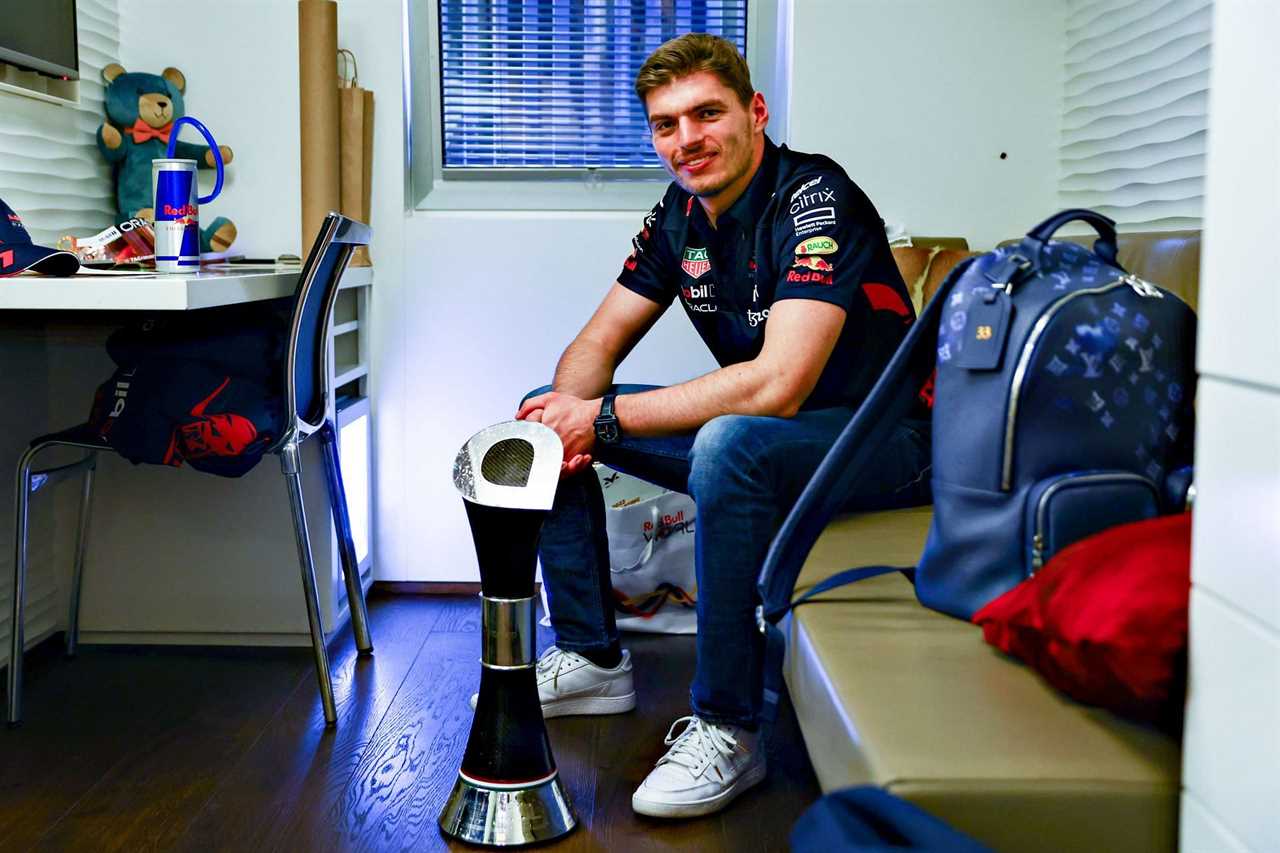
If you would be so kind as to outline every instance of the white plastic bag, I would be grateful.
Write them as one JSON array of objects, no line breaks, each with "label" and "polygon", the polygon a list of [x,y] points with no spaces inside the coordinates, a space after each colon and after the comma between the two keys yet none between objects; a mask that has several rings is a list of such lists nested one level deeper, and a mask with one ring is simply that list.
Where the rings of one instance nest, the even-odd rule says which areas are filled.
[{"label": "white plastic bag", "polygon": [[671,491],[601,465],[595,465],[605,498],[606,527],[610,548],[611,573],[618,628],[629,631],[687,634],[696,633],[696,580],[694,554],[696,507],[689,495]]},{"label": "white plastic bag", "polygon": [[[695,505],[692,498],[598,464],[593,466],[600,481],[604,495],[607,533],[609,541],[612,583],[617,624],[620,630],[653,633],[696,634],[696,577],[694,557]],[[542,584],[541,593],[544,614],[549,614],[546,585]],[[549,616],[540,619],[542,626],[550,626]]]}]

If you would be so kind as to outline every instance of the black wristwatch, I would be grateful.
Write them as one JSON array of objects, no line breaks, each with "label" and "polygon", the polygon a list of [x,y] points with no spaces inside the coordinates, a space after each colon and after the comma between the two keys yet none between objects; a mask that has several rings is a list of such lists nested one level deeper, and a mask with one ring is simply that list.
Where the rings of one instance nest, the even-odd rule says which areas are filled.
[{"label": "black wristwatch", "polygon": [[597,439],[603,443],[611,445],[619,442],[622,436],[618,420],[614,410],[615,394],[610,393],[603,396],[599,415],[594,419],[594,429]]}]

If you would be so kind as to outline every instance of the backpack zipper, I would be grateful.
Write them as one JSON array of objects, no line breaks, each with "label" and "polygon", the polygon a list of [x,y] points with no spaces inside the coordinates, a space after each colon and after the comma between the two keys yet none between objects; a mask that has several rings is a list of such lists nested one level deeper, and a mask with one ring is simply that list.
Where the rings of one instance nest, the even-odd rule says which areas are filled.
[{"label": "backpack zipper", "polygon": [[1108,472],[1106,473],[1090,474],[1064,478],[1050,485],[1041,495],[1037,503],[1035,529],[1032,545],[1032,573],[1042,567],[1044,562],[1045,535],[1045,523],[1049,499],[1061,489],[1069,485],[1083,484],[1103,480],[1138,481],[1150,487],[1154,496],[1157,492],[1150,481],[1140,475],[1129,472]]},{"label": "backpack zipper", "polygon": [[1103,294],[1123,286],[1129,286],[1140,296],[1150,298],[1163,298],[1164,294],[1155,286],[1136,276],[1125,274],[1106,285],[1074,291],[1063,296],[1049,306],[1036,321],[1024,345],[1014,372],[1009,404],[1007,408],[1002,462],[1001,491],[1011,491],[1015,431],[1023,382],[1036,346],[1055,314],[1071,301],[1082,296]]}]

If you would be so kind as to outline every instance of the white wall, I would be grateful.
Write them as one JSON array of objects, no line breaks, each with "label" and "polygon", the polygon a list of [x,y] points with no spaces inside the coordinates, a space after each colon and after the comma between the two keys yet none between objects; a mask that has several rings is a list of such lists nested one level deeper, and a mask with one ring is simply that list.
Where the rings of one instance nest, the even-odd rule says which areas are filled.
[{"label": "white wall", "polygon": [[[379,326],[378,350],[404,366],[403,398],[395,407],[403,413],[404,430],[397,444],[380,444],[379,530],[383,537],[383,560],[376,568],[383,579],[476,580],[475,556],[461,501],[451,483],[451,469],[458,449],[477,429],[511,417],[524,393],[550,381],[555,362],[563,348],[590,315],[618,274],[643,214],[637,213],[505,212],[418,213],[405,225],[406,280],[401,302],[385,311],[398,317],[407,329],[399,350],[385,349]],[[620,369],[618,381],[669,384],[706,372],[716,366],[678,307],[666,314]],[[389,494],[386,467],[395,465],[400,490]]]},{"label": "white wall", "polygon": [[[951,12],[948,2],[898,4],[892,13],[884,3],[796,0],[792,135],[799,149],[827,151],[843,163],[889,218],[904,221],[918,233],[961,234],[982,243],[1023,231],[1050,210],[1054,192],[1060,36],[1061,10],[1050,0],[1030,4],[1000,0],[989,14]],[[549,380],[557,357],[614,280],[643,213],[418,212],[405,225],[406,276],[402,298],[392,306],[384,289],[374,294],[383,315],[404,326],[402,338],[379,325],[377,346],[385,363],[406,365],[401,400],[380,393],[378,407],[394,409],[404,425],[400,438],[379,429],[379,577],[385,579],[474,579],[475,558],[460,501],[448,476],[458,447],[477,429],[511,416],[521,394]],[[668,313],[620,369],[619,380],[663,384],[687,379],[715,366],[678,307]],[[961,48],[957,34],[980,26],[1011,43],[1003,60]],[[987,86],[1032,105],[1000,124],[986,114],[968,119],[964,111],[988,106]],[[859,135],[851,98],[893,132]],[[1010,161],[998,161],[999,150],[1010,152]],[[395,368],[377,368],[385,379]],[[916,104],[903,119],[904,103]]]},{"label": "white wall", "polygon": [[967,237],[974,248],[988,249],[1000,240],[1018,236],[1056,210],[1057,143],[1060,111],[1065,12],[1062,0],[898,0],[794,0],[791,144],[796,149],[831,154],[872,199],[885,221],[904,224],[910,234]]},{"label": "white wall", "polygon": [[[377,92],[371,374],[376,448],[374,570],[378,579],[438,580],[474,579],[474,551],[450,473],[456,450],[475,430],[510,416],[521,394],[549,380],[558,353],[589,315],[616,275],[643,211],[528,213],[493,211],[402,213],[401,4],[398,0],[340,0],[339,41],[359,56],[362,83]],[[1052,205],[1060,43],[1062,13],[1050,0],[1027,4],[998,0],[990,13],[958,13],[943,2],[897,4],[796,0],[792,137],[801,149],[827,151],[842,161],[890,219],[902,220],[917,233],[963,234],[979,245],[1024,230]],[[200,40],[219,49],[167,54],[165,23],[204,7],[187,0],[174,6],[154,0],[120,0],[128,27],[122,35],[122,60],[131,70],[176,64],[189,76],[188,108],[238,153],[226,191],[210,209],[236,220],[245,250],[270,255],[296,248],[298,198],[297,147],[296,4],[290,0],[224,3],[216,16],[204,15]],[[665,317],[619,371],[622,381],[676,382],[713,368],[714,363],[677,308]],[[990,118],[985,86],[1031,105],[1002,125]],[[855,134],[844,90],[891,132]],[[968,32],[1002,37],[1005,60],[963,47]]]},{"label": "white wall", "polygon": [[[196,0],[121,0],[120,63],[129,71],[159,74],[165,67],[176,66],[186,77],[185,105],[187,114],[202,121],[220,144],[230,146],[236,156],[225,172],[224,189],[218,198],[201,209],[202,224],[224,215],[235,223],[239,233],[233,249],[255,258],[300,252],[299,94],[297,48],[297,6],[290,0],[225,0],[213,8]],[[199,132],[184,126],[181,139],[204,145]],[[201,170],[201,185],[206,194],[213,186],[213,170]]]},{"label": "white wall", "polygon": [[1280,781],[1280,564],[1280,346],[1274,333],[1280,318],[1280,290],[1268,272],[1280,264],[1280,120],[1280,61],[1273,47],[1280,36],[1280,7],[1273,3],[1221,0],[1215,5],[1204,250],[1201,271],[1197,456],[1197,497],[1193,539],[1190,676],[1184,746],[1181,848],[1185,851],[1272,851],[1280,849]]}]

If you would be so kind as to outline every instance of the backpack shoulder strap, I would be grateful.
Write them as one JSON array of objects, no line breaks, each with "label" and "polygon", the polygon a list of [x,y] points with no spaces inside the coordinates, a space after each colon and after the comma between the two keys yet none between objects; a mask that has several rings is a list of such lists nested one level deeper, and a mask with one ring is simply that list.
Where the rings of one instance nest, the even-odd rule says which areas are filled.
[{"label": "backpack shoulder strap", "polygon": [[[874,457],[895,425],[909,412],[919,392],[935,368],[938,328],[943,307],[956,281],[972,263],[972,257],[958,264],[948,275],[913,326],[870,393],[815,472],[775,536],[758,577],[758,589],[762,602],[757,609],[757,624],[768,640],[765,668],[765,717],[770,720],[781,688],[782,636],[776,625],[793,606],[791,598],[799,572],[814,543],[856,485],[869,461]],[[853,570],[837,575],[807,593],[805,598],[839,585],[861,579]],[[875,575],[898,570],[885,567]]]}]

